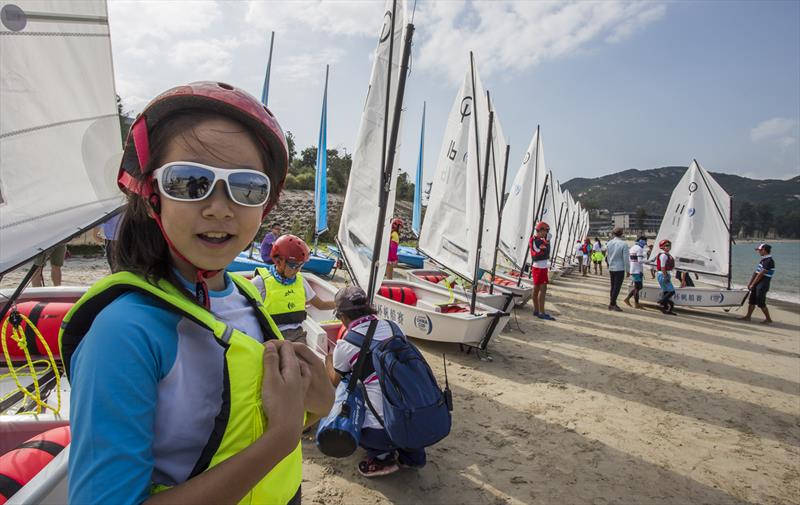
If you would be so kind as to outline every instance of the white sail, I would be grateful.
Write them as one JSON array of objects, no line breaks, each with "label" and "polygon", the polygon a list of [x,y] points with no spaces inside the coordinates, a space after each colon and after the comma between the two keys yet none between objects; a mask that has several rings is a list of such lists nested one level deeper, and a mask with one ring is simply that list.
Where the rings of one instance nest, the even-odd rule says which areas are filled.
[{"label": "white sail", "polygon": [[[380,211],[381,195],[381,170],[384,163],[391,163],[384,149],[388,144],[393,122],[407,22],[406,1],[397,1],[394,18],[392,14],[393,2],[388,0],[376,51],[366,99],[358,134],[337,238],[346,262],[355,283],[364,289],[368,288],[376,235],[376,217]],[[383,237],[378,254],[377,277],[379,285],[387,261],[390,227],[395,200],[396,181],[398,173],[397,156],[399,149],[399,141],[390,181],[386,216],[383,223]],[[390,52],[392,24],[394,28],[393,44]],[[387,96],[387,85],[390,81],[389,92]]]},{"label": "white sail", "polygon": [[[509,194],[504,207],[499,246],[504,255],[510,259],[516,268],[522,268],[527,256],[530,234],[533,229],[535,216],[546,178],[546,171],[539,127],[534,134],[510,189]],[[555,231],[555,226],[551,226],[551,230]]]},{"label": "white sail", "polygon": [[471,88],[471,74],[468,69],[449,115],[441,150],[437,161],[436,170],[432,183],[426,215],[430,217],[423,221],[418,246],[423,253],[465,278],[472,279],[474,264],[470,262],[470,251],[474,249],[475,240],[470,241],[471,235],[466,217],[467,207],[476,205],[476,199],[467,200],[467,155],[468,137],[472,131],[473,102]]},{"label": "white sail", "polygon": [[[481,236],[481,248],[480,267],[487,271],[491,271],[496,257],[495,253],[497,246],[497,232],[501,219],[500,215],[504,189],[503,180],[505,167],[506,143],[499,116],[493,104],[488,102],[486,92],[474,95],[478,97],[483,96],[483,101],[479,98],[475,105],[483,108],[483,113],[477,114],[479,127],[478,136],[480,146],[481,160],[479,176],[477,182],[482,192],[486,152],[486,145],[488,130],[489,111],[493,111],[492,134],[489,156],[489,168],[486,189],[485,207],[483,225],[483,232]],[[476,90],[482,90],[481,84],[476,70]],[[482,128],[481,117],[485,118],[486,127]],[[470,139],[474,141],[476,137],[471,134]],[[469,171],[471,163],[466,167]],[[475,209],[480,209],[476,204]]]},{"label": "white sail", "polygon": [[102,0],[74,2],[60,0],[18,1],[3,6],[0,27],[0,182],[0,274],[15,267],[37,254],[91,226],[122,205],[124,199],[115,182],[121,149],[121,135],[117,111],[106,4]]},{"label": "white sail", "polygon": [[729,276],[730,230],[730,197],[705,169],[695,159],[674,189],[659,230],[650,260],[654,262],[659,251],[657,244],[665,239],[672,241],[671,253],[674,257],[676,268],[696,272],[722,276]]},{"label": "white sail", "polygon": [[546,182],[542,197],[540,220],[548,224],[551,231],[551,243],[555,236],[557,226],[558,210],[556,203],[555,185],[552,176],[552,172],[546,179]]}]

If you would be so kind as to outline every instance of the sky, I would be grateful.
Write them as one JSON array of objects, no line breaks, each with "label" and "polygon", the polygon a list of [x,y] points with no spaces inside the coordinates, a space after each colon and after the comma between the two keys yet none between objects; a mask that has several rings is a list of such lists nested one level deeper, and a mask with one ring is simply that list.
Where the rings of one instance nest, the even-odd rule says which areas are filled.
[{"label": "sky", "polygon": [[[511,146],[508,181],[512,181],[536,128],[540,124],[546,165],[562,183],[575,177],[596,177],[624,170],[688,165],[694,157],[708,170],[762,179],[800,176],[800,1],[694,1],[690,2],[552,1],[420,1],[415,5],[412,62],[405,95],[400,170],[415,173],[423,102],[427,103],[424,180],[433,178],[449,112],[473,50],[483,85],[490,90],[506,137]],[[286,130],[293,132],[299,150],[317,142],[326,63],[330,65],[328,112],[328,148],[353,151],[384,8],[384,1],[276,1],[170,0],[148,1],[108,0],[117,91],[127,111],[139,112],[150,99],[169,87],[198,80],[221,80],[261,96],[271,31],[276,31],[268,104]]]}]

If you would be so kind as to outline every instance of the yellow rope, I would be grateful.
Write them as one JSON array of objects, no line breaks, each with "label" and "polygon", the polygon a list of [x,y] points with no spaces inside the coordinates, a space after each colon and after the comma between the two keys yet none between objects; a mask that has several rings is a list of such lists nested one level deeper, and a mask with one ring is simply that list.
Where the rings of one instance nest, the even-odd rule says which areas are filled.
[{"label": "yellow rope", "polygon": [[[60,376],[52,353],[49,346],[39,330],[26,315],[20,314],[15,307],[3,323],[0,329],[0,341],[2,345],[3,352],[9,372],[1,377],[12,377],[18,389],[26,397],[30,398],[36,405],[36,412],[25,412],[32,414],[41,414],[43,409],[50,409],[56,414],[60,414],[61,403]],[[42,344],[49,359],[33,361],[27,346],[27,341],[19,323],[12,324],[12,332],[10,337],[24,353],[26,360],[26,364],[18,368],[22,370],[27,367],[31,372],[18,372],[13,363],[8,349],[7,338],[8,340],[7,329],[9,321],[18,318],[27,323],[27,327],[33,330],[37,338]],[[57,402],[55,408],[42,400],[39,382],[39,375],[36,371],[34,364],[44,362],[53,370],[55,375]],[[19,380],[20,375],[25,376],[29,375],[33,378],[34,392],[30,392]]]}]

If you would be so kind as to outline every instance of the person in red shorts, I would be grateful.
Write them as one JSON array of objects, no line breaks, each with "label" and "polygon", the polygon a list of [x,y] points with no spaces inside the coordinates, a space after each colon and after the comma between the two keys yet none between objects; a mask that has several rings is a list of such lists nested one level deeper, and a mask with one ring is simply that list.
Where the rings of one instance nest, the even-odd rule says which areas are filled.
[{"label": "person in red shorts", "polygon": [[532,260],[531,267],[534,290],[532,295],[534,307],[534,316],[544,320],[555,320],[555,318],[545,312],[545,302],[548,280],[548,272],[550,261],[549,225],[544,222],[538,222],[535,228],[535,231],[530,241],[530,248]]}]

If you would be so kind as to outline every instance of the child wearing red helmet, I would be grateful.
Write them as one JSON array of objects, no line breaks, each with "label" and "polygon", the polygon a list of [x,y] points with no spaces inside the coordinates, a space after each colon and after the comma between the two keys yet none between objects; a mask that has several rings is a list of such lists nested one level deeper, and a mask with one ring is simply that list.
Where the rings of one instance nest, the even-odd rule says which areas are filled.
[{"label": "child wearing red helmet", "polygon": [[675,264],[674,258],[670,255],[671,245],[671,241],[664,239],[659,242],[659,248],[661,251],[656,257],[657,280],[661,289],[661,295],[657,303],[661,306],[662,313],[666,314],[675,315],[674,309],[674,303],[671,299],[675,294],[675,289],[671,281],[671,272],[674,268]]},{"label": "child wearing red helmet", "polygon": [[534,316],[544,320],[555,320],[555,318],[545,312],[545,299],[547,290],[548,278],[548,272],[550,261],[549,225],[543,221],[536,224],[535,231],[530,240],[529,246],[531,253],[531,270],[534,287],[532,298],[534,306]]},{"label": "child wearing red helmet", "polygon": [[334,302],[320,299],[300,271],[310,256],[310,249],[304,241],[295,235],[287,234],[279,237],[273,244],[271,250],[272,265],[256,269],[256,275],[253,280],[267,306],[267,310],[287,341],[306,343],[306,330],[301,326],[306,317],[305,305],[310,304],[321,310],[331,310],[335,308]]},{"label": "child wearing red helmet", "polygon": [[177,503],[299,503],[302,463],[300,436],[306,420],[328,413],[334,397],[322,363],[307,347],[284,341],[255,287],[245,279],[223,270],[254,237],[263,219],[277,201],[288,167],[286,140],[276,119],[264,105],[243,90],[219,82],[198,82],[168,90],[152,100],[131,127],[117,180],[129,198],[120,224],[115,263],[119,271],[95,284],[66,316],[59,341],[72,389],[69,503],[140,503],[150,500]]}]

